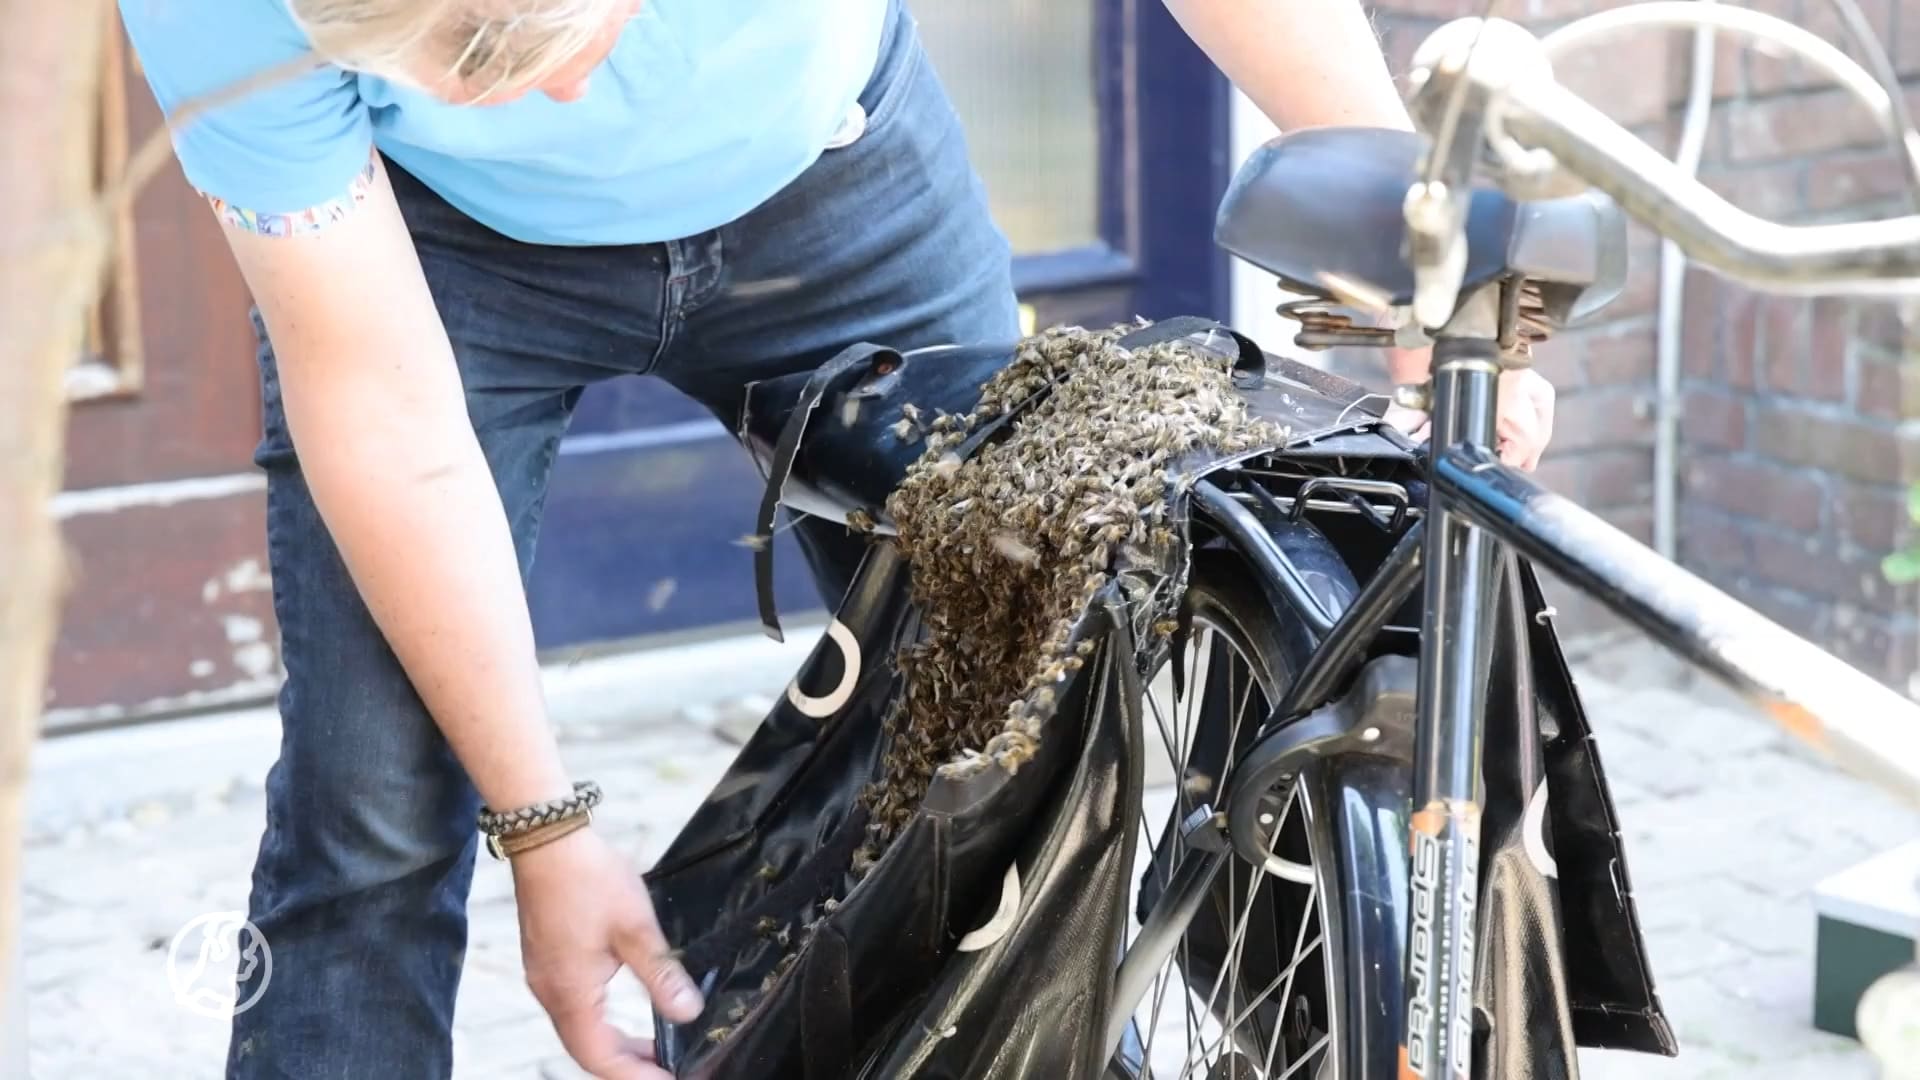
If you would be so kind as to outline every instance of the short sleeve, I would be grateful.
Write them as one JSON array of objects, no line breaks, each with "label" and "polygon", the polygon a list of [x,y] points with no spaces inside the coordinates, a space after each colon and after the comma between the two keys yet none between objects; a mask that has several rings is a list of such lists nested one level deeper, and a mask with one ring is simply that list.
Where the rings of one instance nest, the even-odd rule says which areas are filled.
[{"label": "short sleeve", "polygon": [[[292,214],[349,198],[357,179],[367,170],[373,147],[371,121],[352,74],[329,65],[256,89],[188,120],[172,133],[175,153],[190,184],[218,202],[263,214]],[[161,109],[168,117],[193,100],[292,61],[311,51],[305,38],[284,7],[285,0],[119,0],[121,16],[139,63]]]}]

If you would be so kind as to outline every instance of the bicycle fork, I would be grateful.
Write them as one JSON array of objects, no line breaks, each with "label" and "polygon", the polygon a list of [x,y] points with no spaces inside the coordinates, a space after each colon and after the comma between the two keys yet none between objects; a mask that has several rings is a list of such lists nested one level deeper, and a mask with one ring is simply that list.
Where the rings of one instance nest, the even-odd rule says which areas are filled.
[{"label": "bicycle fork", "polygon": [[[1398,1066],[1400,1080],[1471,1080],[1473,1073],[1473,1011],[1480,862],[1479,844],[1484,797],[1481,775],[1483,719],[1492,646],[1498,540],[1449,510],[1436,485],[1430,485],[1425,557],[1426,573],[1417,701],[1410,849],[1408,940],[1405,955],[1405,1021]],[[1431,369],[1431,451],[1463,444],[1495,446],[1500,360],[1497,289],[1485,289],[1468,301],[1435,341]]]}]

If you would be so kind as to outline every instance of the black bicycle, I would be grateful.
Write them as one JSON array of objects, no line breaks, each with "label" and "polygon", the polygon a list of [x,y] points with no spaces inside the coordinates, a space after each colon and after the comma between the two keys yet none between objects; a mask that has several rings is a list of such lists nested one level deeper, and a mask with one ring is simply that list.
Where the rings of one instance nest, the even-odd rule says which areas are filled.
[{"label": "black bicycle", "polygon": [[[662,1060],[685,1077],[1407,1078],[1576,1077],[1578,1046],[1676,1052],[1648,967],[1606,780],[1532,565],[1544,566],[1741,692],[1792,734],[1905,797],[1920,798],[1920,708],[1794,636],[1495,458],[1496,377],[1529,359],[1531,343],[1612,300],[1625,279],[1624,207],[1704,263],[1759,286],[1839,292],[1920,288],[1920,216],[1865,226],[1778,227],[1741,214],[1552,81],[1548,54],[1631,25],[1703,22],[1799,51],[1861,93],[1897,139],[1906,129],[1898,99],[1833,48],[1781,21],[1720,5],[1655,2],[1581,20],[1543,42],[1499,20],[1465,19],[1438,30],[1418,55],[1413,113],[1424,134],[1326,129],[1277,138],[1245,164],[1220,208],[1219,242],[1313,300],[1289,306],[1311,345],[1432,342],[1432,383],[1400,390],[1431,410],[1431,451],[1387,428],[1361,388],[1277,356],[1212,321],[1176,318],[1121,339],[1130,350],[1171,343],[1215,357],[1251,413],[1285,423],[1288,437],[1245,454],[1191,454],[1168,469],[1168,508],[1183,540],[1166,573],[1171,620],[1116,583],[1100,592],[1072,627],[1078,668],[1060,675],[1045,739],[1017,771],[987,767],[936,775],[917,811],[870,869],[850,871],[870,824],[861,793],[879,777],[903,678],[890,658],[924,634],[883,506],[919,452],[890,431],[905,406],[964,417],[1009,348],[852,349],[817,371],[754,386],[740,430],[769,477],[759,534],[769,539],[779,507],[873,533],[866,560],[811,659],[648,879],[663,923],[710,1002],[696,1024],[657,1026]],[[960,460],[1021,422],[1016,408],[967,434]],[[763,615],[772,629],[771,547],[759,559]],[[1356,326],[1355,303],[1385,307]]]}]

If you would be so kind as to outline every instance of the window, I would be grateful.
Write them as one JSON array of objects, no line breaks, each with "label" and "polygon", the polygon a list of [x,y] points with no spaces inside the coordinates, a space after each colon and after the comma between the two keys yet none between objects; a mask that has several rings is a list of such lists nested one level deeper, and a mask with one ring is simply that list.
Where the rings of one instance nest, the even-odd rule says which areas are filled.
[{"label": "window", "polygon": [[925,45],[966,128],[971,157],[988,190],[993,214],[1018,254],[1037,254],[1100,244],[1099,225],[1100,114],[1096,98],[1095,5],[1102,0],[921,0],[914,8]]}]

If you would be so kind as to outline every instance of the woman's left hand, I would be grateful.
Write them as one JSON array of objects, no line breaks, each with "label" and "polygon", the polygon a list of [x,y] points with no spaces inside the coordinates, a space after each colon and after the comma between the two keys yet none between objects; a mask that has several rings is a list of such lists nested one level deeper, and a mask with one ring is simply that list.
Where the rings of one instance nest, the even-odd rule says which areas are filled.
[{"label": "woman's left hand", "polygon": [[[1555,391],[1551,383],[1536,371],[1529,368],[1504,371],[1498,382],[1497,453],[1504,463],[1528,471],[1535,470],[1552,436],[1555,411]],[[1416,441],[1425,442],[1431,435],[1431,424],[1427,413],[1393,404],[1384,412],[1386,421]],[[1396,370],[1407,370],[1411,364],[1395,364]],[[1417,370],[1426,370],[1422,359]]]},{"label": "woman's left hand", "polygon": [[1556,392],[1551,382],[1531,368],[1505,371],[1500,378],[1497,429],[1497,451],[1504,462],[1527,471],[1535,470],[1552,437],[1555,413]]}]

